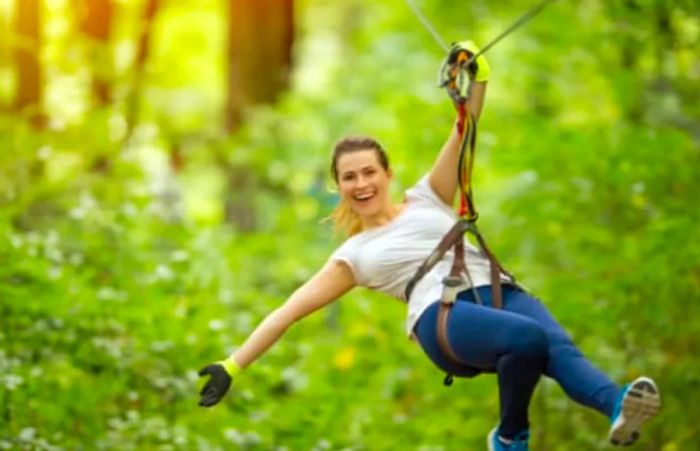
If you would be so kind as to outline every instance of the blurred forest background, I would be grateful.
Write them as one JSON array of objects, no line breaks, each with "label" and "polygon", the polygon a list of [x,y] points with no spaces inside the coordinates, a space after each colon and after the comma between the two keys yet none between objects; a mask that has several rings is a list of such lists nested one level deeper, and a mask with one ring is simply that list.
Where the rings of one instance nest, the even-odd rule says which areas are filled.
[{"label": "blurred forest background", "polygon": [[[498,417],[495,377],[484,376],[442,387],[442,373],[403,335],[404,305],[361,289],[293,327],[278,345],[238,377],[225,401],[211,410],[198,407],[197,369],[234,351],[256,324],[320,267],[340,241],[320,220],[331,212],[336,199],[328,172],[330,149],[335,139],[352,132],[373,135],[389,150],[396,173],[396,198],[428,170],[455,117],[450,101],[434,82],[443,54],[402,0],[13,0],[0,0],[0,450],[187,450],[260,449],[293,450],[481,450]],[[649,425],[636,449],[653,451],[700,450],[700,362],[696,355],[700,333],[700,184],[700,2],[696,0],[561,0],[488,52],[493,71],[481,124],[474,184],[483,230],[500,259],[553,311],[587,355],[620,384],[642,373],[656,377],[663,394],[663,413]],[[542,380],[533,403],[533,449],[555,451],[606,449],[607,419],[571,402],[552,380]],[[470,38],[484,45],[536,2],[417,0],[448,42]]]}]

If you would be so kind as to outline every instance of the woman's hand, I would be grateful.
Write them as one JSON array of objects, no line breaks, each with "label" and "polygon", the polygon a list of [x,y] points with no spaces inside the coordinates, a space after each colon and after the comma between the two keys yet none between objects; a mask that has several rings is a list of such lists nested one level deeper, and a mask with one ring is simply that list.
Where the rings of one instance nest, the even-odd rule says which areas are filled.
[{"label": "woman's hand", "polygon": [[350,268],[346,263],[334,260],[326,263],[323,268],[301,287],[297,289],[287,301],[280,307],[268,314],[262,322],[245,341],[242,346],[227,359],[208,365],[199,372],[201,377],[210,376],[200,393],[199,405],[206,407],[212,406],[220,401],[229,389],[233,378],[236,374],[255,360],[277,341],[292,324],[327,305],[351,289],[355,283],[353,274]]},{"label": "woman's hand", "polygon": [[[491,71],[490,66],[484,55],[480,55],[472,62],[468,68],[471,79],[478,82],[488,81]],[[453,44],[452,48],[448,57],[448,62],[455,62],[460,51],[465,51],[472,55],[477,55],[480,51],[479,47],[471,40],[458,42]]]},{"label": "woman's hand", "polygon": [[205,384],[200,392],[201,398],[199,402],[199,406],[208,407],[212,406],[220,401],[230,388],[233,378],[241,369],[239,365],[232,355],[225,360],[213,363],[201,369],[198,373],[200,377],[210,376],[210,378]]},{"label": "woman's hand", "polygon": [[232,382],[232,376],[228,373],[223,364],[219,363],[213,363],[200,370],[198,374],[200,377],[211,376],[200,392],[200,397],[199,405],[205,407],[209,407],[214,405],[222,399],[229,389]]}]

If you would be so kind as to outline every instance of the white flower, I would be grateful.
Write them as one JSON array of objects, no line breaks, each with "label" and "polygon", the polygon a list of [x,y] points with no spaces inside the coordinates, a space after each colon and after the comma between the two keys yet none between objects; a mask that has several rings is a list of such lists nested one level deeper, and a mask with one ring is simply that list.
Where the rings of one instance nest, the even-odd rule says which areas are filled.
[{"label": "white flower", "polygon": [[8,390],[12,391],[24,382],[23,378],[20,376],[12,374],[9,374],[4,377],[3,383]]}]

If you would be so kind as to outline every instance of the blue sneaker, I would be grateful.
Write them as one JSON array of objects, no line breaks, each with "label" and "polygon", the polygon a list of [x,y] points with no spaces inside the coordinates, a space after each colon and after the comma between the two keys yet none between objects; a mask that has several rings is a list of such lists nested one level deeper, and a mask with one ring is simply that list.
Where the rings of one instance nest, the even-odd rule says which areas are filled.
[{"label": "blue sneaker", "polygon": [[488,439],[488,451],[528,451],[529,431],[523,431],[519,433],[513,438],[512,442],[507,444],[500,439],[498,435],[498,428],[496,427],[489,432]]},{"label": "blue sneaker", "polygon": [[653,380],[647,377],[640,377],[623,387],[617,401],[611,420],[611,426],[609,434],[609,441],[616,446],[627,446],[635,442],[639,437],[642,424],[656,415],[659,411],[661,406],[659,391]]}]

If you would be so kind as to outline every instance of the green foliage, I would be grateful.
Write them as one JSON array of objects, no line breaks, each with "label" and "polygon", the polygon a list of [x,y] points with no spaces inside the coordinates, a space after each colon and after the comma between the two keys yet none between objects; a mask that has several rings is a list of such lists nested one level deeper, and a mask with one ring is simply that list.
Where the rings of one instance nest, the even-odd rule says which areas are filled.
[{"label": "green foliage", "polygon": [[[0,449],[369,449],[481,449],[488,430],[498,421],[498,400],[494,377],[484,376],[442,388],[442,375],[403,334],[404,306],[362,289],[294,326],[262,359],[235,379],[234,389],[219,407],[197,408],[198,368],[231,352],[271,310],[320,267],[338,242],[319,221],[330,213],[335,201],[327,171],[329,148],[344,133],[375,135],[389,150],[396,175],[396,197],[428,170],[453,121],[451,105],[433,83],[442,54],[403,2],[297,2],[295,69],[291,88],[276,105],[249,110],[243,127],[230,137],[223,131],[225,11],[219,2],[168,2],[159,14],[137,124],[127,124],[123,107],[142,2],[122,2],[115,37],[115,105],[98,109],[72,89],[87,77],[81,72],[82,38],[60,31],[70,12],[65,2],[50,2],[47,56],[49,128],[38,131],[19,115],[0,114]],[[590,2],[558,2],[488,53],[494,73],[480,129],[475,186],[482,228],[497,254],[548,306],[592,361],[621,383],[642,373],[656,377],[663,392],[664,413],[645,430],[639,449],[673,451],[697,444],[698,364],[693,354],[700,328],[697,294],[700,290],[700,192],[694,176],[700,166],[697,38],[699,27],[697,2]],[[574,405],[552,381],[542,381],[532,407],[535,450],[602,449],[608,422],[596,413]],[[470,37],[484,44],[524,11],[522,2],[424,2],[422,6],[448,40]],[[224,206],[232,169],[249,175],[252,182],[230,195],[253,205],[256,229],[244,232],[226,221]],[[8,99],[10,62],[0,54],[0,98]],[[172,162],[174,148],[185,163],[176,171]]]}]

